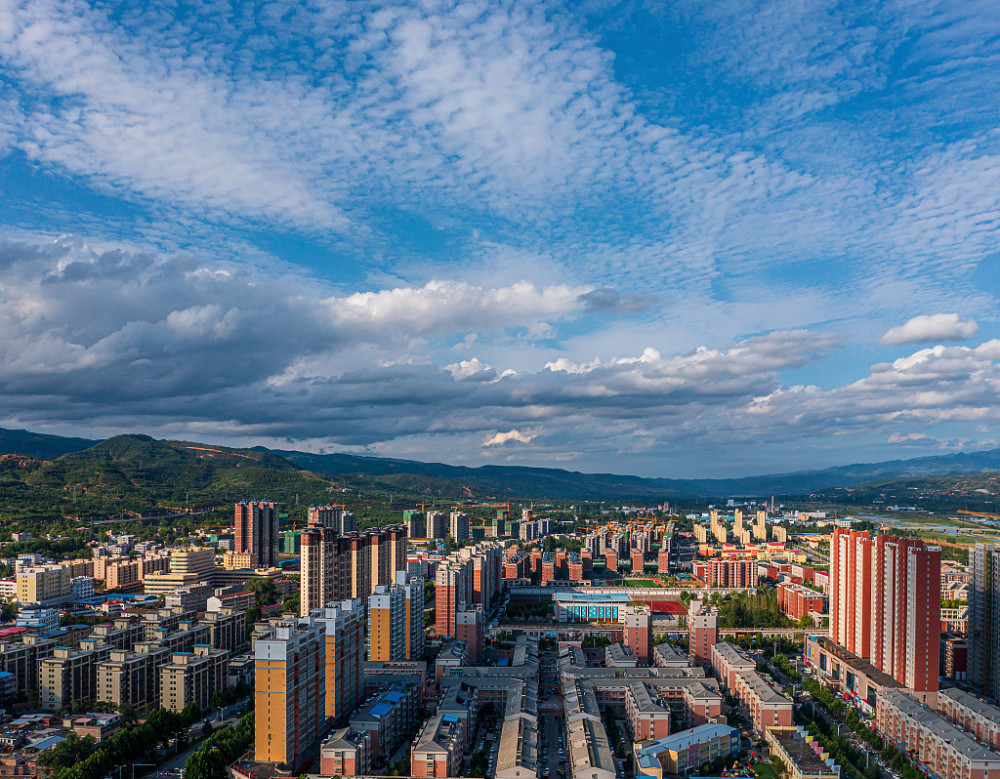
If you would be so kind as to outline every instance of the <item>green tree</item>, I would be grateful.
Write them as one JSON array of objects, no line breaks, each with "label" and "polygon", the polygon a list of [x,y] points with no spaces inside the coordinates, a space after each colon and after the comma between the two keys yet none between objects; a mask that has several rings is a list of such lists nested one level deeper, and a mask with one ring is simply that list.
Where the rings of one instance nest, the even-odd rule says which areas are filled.
[{"label": "green tree", "polygon": [[256,601],[257,605],[262,606],[272,605],[279,602],[280,595],[274,582],[270,577],[255,577],[250,579],[247,585],[247,590],[255,594]]}]

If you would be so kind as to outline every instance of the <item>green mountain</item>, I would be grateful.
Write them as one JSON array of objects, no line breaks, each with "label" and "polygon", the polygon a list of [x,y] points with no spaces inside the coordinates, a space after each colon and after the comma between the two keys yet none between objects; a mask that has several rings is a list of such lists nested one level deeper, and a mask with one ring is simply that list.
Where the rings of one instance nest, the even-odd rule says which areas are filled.
[{"label": "green mountain", "polygon": [[913,507],[934,510],[953,510],[958,508],[995,514],[1000,514],[1000,472],[989,471],[980,473],[962,473],[925,477],[901,477],[865,482],[850,486],[825,489],[815,493],[816,498],[825,501],[848,504],[866,504]]},{"label": "green mountain", "polygon": [[[148,510],[140,507],[227,502],[245,497],[266,497],[286,501],[326,501],[332,478],[342,485],[400,496],[479,497],[643,501],[750,496],[801,496],[816,493],[820,499],[839,499],[848,493],[831,492],[881,480],[911,480],[944,475],[971,474],[1000,470],[1000,449],[733,479],[670,479],[611,474],[589,474],[559,469],[510,466],[469,467],[343,454],[316,454],[291,450],[241,449],[179,441],[158,441],[143,435],[116,436],[100,443],[0,429],[0,500],[15,501],[22,511],[30,511],[29,487],[47,510],[65,506],[66,494],[77,488],[77,514]],[[102,508],[87,512],[79,508],[84,497]],[[44,456],[40,447],[62,452],[60,457]],[[857,500],[870,493],[857,489],[850,494]]]},{"label": "green mountain", "polygon": [[14,455],[0,455],[0,517],[132,515],[191,505],[223,505],[247,498],[265,498],[291,503],[298,497],[301,505],[329,500],[330,480],[304,471],[276,454],[180,441],[159,441],[144,435],[119,435],[81,451],[69,453],[50,461]]},{"label": "green mountain", "polygon": [[0,428],[0,453],[26,455],[40,459],[50,460],[72,452],[80,451],[94,446],[98,441],[81,438],[74,438],[35,433],[26,430],[8,429]]}]

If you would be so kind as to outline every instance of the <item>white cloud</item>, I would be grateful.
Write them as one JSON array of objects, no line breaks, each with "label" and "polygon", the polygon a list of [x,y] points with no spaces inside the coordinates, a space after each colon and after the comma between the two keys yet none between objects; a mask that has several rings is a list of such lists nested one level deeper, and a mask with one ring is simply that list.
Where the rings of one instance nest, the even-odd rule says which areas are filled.
[{"label": "white cloud", "polygon": [[888,443],[904,443],[923,441],[929,437],[924,434],[920,433],[908,433],[910,434],[893,433],[887,439]]},{"label": "white cloud", "polygon": [[528,444],[538,436],[534,434],[525,433],[515,429],[505,432],[498,432],[486,440],[481,446],[485,447],[500,446],[512,441],[517,443]]},{"label": "white cloud", "polygon": [[978,332],[978,324],[972,320],[963,319],[956,313],[945,314],[923,315],[912,318],[903,325],[891,329],[882,336],[881,343],[888,345],[900,345],[924,343],[939,341],[957,341],[969,339]]}]

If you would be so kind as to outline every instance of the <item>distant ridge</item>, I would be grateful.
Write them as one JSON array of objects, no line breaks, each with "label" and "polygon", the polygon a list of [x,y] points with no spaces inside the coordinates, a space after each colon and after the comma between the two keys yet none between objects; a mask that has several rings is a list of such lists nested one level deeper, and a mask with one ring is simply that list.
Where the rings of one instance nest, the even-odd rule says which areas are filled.
[{"label": "distant ridge", "polygon": [[[160,478],[173,471],[179,479],[191,462],[182,454],[202,454],[198,459],[202,466],[208,461],[238,469],[243,464],[266,470],[288,470],[290,466],[327,477],[365,477],[414,486],[414,477],[434,481],[434,492],[458,495],[463,484],[499,496],[531,498],[575,498],[593,500],[655,500],[676,498],[798,496],[879,480],[930,477],[1000,470],[1000,449],[833,467],[825,469],[728,479],[685,479],[651,478],[606,473],[591,474],[561,469],[492,465],[471,467],[345,454],[316,454],[292,450],[270,450],[264,447],[240,450],[221,446],[183,442],[158,442],[147,436],[117,436],[102,442],[0,428],[0,454],[26,455],[45,460],[65,458],[59,468],[65,468],[74,462],[72,453],[90,450],[84,459],[121,460],[139,456],[147,467],[150,461],[157,461]],[[263,455],[255,463],[246,462],[251,452]]]},{"label": "distant ridge", "polygon": [[739,496],[806,495],[833,487],[846,487],[878,479],[922,477],[1000,470],[1000,448],[983,451],[833,467],[827,469],[729,479],[669,479],[610,474],[591,474],[565,470],[518,466],[493,466],[469,467],[343,454],[321,455],[290,450],[273,450],[279,455],[305,469],[328,476],[384,476],[396,474],[414,474],[452,480],[509,496],[594,499],[656,499]]},{"label": "distant ridge", "polygon": [[93,440],[36,433],[24,430],[0,428],[0,454],[21,454],[45,460],[51,460],[66,454],[87,449],[97,444],[99,440]]}]

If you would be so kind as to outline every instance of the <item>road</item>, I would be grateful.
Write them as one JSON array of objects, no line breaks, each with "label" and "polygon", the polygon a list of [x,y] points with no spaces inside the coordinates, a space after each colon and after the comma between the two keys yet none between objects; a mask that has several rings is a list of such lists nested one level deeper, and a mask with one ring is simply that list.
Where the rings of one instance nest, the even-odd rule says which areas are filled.
[{"label": "road", "polygon": [[[190,756],[200,747],[201,731],[206,720],[211,719],[213,728],[217,729],[222,726],[232,724],[239,720],[243,713],[244,702],[227,707],[224,712],[225,719],[220,723],[217,718],[217,712],[200,720],[188,729],[189,738],[200,738],[197,742],[192,744],[183,751],[169,758],[159,765],[155,771],[146,775],[146,779],[178,779],[183,775],[182,770]],[[127,778],[123,774],[123,779]]]},{"label": "road", "polygon": [[559,779],[568,772],[565,754],[565,739],[562,723],[564,718],[560,715],[553,715],[540,718],[542,729],[539,740],[541,745],[542,755],[542,772],[543,779]]}]

